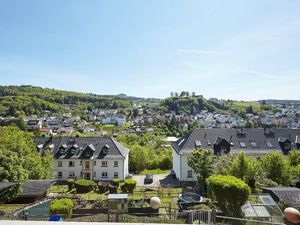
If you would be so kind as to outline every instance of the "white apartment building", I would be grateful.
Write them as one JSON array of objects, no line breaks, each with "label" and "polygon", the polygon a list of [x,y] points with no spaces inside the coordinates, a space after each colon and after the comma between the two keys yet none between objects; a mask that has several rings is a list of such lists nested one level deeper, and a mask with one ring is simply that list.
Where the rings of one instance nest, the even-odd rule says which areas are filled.
[{"label": "white apartment building", "polygon": [[54,174],[55,178],[65,180],[69,178],[80,178],[105,181],[110,181],[116,178],[122,181],[129,175],[128,166],[128,162],[129,150],[112,138],[96,137],[57,137],[52,138],[36,138],[34,139],[40,154],[49,149],[54,154]]}]

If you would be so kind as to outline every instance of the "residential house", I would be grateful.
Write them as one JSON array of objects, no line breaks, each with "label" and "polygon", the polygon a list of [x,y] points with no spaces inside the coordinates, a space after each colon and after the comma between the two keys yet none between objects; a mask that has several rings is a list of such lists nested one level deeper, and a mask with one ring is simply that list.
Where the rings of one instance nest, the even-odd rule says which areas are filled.
[{"label": "residential house", "polygon": [[124,180],[128,175],[128,164],[129,150],[112,138],[104,137],[52,137],[48,138],[34,138],[38,150],[42,155],[46,150],[50,150],[54,156],[54,169],[56,179],[80,178],[96,180],[104,180],[109,181],[117,178],[120,180]]},{"label": "residential house", "polygon": [[195,129],[184,137],[181,138],[176,141],[171,143],[173,150],[172,154],[173,158],[173,170],[175,171],[177,178],[181,181],[194,181],[197,175],[193,173],[192,169],[188,165],[188,161],[192,151],[200,147],[210,149],[215,155],[228,154],[235,154],[243,151],[248,155],[255,157],[259,157],[269,152],[280,152],[287,155],[289,151],[300,148],[300,129],[252,129]]},{"label": "residential house", "polygon": [[40,120],[28,120],[27,122],[27,126],[28,130],[33,130],[42,128],[42,121]]}]

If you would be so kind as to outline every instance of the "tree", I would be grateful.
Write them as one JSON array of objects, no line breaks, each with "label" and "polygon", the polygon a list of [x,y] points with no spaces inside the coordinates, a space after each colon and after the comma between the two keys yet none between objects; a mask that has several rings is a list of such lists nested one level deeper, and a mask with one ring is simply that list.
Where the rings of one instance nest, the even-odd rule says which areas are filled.
[{"label": "tree", "polygon": [[300,165],[300,150],[292,150],[294,151],[290,151],[288,155],[288,158],[290,166],[294,166],[293,167]]},{"label": "tree", "polygon": [[192,92],[192,97],[195,97],[196,95],[196,93],[194,92]]},{"label": "tree", "polygon": [[232,176],[212,175],[207,180],[209,193],[213,199],[215,197],[221,210],[223,211],[226,216],[239,217],[243,217],[243,213],[241,208],[245,203],[248,199],[250,193],[250,189],[248,185],[242,180]]},{"label": "tree", "polygon": [[223,154],[219,156],[218,155],[217,161],[215,165],[215,173],[219,175],[230,175],[230,169],[233,161],[236,157],[236,155],[230,154]]},{"label": "tree", "polygon": [[255,187],[255,180],[258,173],[256,161],[252,158],[248,156],[243,152],[241,152],[238,156],[238,157],[234,159],[231,166],[229,171],[231,175],[232,175],[244,181],[253,188]]},{"label": "tree", "polygon": [[195,174],[196,172],[197,176],[197,179],[200,184],[205,184],[205,180],[214,172],[214,164],[216,161],[216,159],[211,150],[207,149],[200,148],[193,151],[190,158],[189,157],[188,166],[192,168]]},{"label": "tree", "polygon": [[4,195],[2,195],[0,201],[4,201],[8,199],[12,199],[19,193],[21,185],[28,179],[41,179],[50,178],[50,174],[52,170],[53,165],[51,160],[53,155],[47,154],[44,160],[37,151],[31,135],[25,132],[14,126],[8,126],[6,127],[1,127],[0,130],[0,181],[17,182],[18,184],[16,188],[8,192]]},{"label": "tree", "polygon": [[263,176],[272,180],[279,184],[286,185],[290,183],[291,179],[290,168],[288,164],[288,162],[285,158],[281,153],[268,153],[259,159],[259,166],[261,170],[261,172]]},{"label": "tree", "polygon": [[170,93],[170,97],[174,98],[172,97],[174,97],[174,93],[172,92]]}]

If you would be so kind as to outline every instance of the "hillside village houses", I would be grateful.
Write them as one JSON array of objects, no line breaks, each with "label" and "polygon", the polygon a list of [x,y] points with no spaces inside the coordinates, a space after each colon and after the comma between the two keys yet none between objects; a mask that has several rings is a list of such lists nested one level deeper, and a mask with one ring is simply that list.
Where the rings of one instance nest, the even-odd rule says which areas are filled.
[{"label": "hillside village houses", "polygon": [[216,155],[225,154],[229,153],[234,154],[244,151],[248,155],[255,157],[259,157],[269,152],[280,152],[287,156],[289,151],[296,149],[300,149],[300,129],[254,129],[195,129],[184,137],[181,138],[176,141],[171,143],[173,150],[172,154],[173,160],[173,169],[177,178],[181,181],[195,181],[197,176],[187,164],[193,150],[202,147],[210,150]]},{"label": "hillside village houses", "polygon": [[80,178],[98,180],[110,181],[116,178],[122,181],[129,175],[128,164],[129,150],[112,138],[100,137],[55,137],[45,138],[41,137],[39,138],[34,138],[38,150],[41,155],[45,150],[50,150],[54,156],[54,174],[55,178],[65,180],[69,178]]}]

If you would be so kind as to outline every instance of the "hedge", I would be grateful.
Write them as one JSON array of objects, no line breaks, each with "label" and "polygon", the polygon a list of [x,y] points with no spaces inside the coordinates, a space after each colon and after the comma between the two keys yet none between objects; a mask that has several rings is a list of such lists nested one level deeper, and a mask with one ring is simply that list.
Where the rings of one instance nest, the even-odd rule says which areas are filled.
[{"label": "hedge", "polygon": [[60,200],[55,200],[51,201],[51,203],[49,209],[50,215],[53,215],[58,214],[64,217],[65,218],[70,218],[72,214],[72,209],[74,206],[74,204],[72,200],[68,199],[58,199]]},{"label": "hedge", "polygon": [[209,194],[210,194],[212,198],[216,198],[219,208],[223,211],[226,216],[239,217],[243,217],[243,213],[241,208],[247,201],[250,194],[250,187],[242,180],[232,176],[212,175],[207,180]]},{"label": "hedge", "polygon": [[76,179],[75,185],[77,194],[78,193],[87,193],[93,191],[95,189],[96,183],[93,181],[92,180],[78,179],[77,181]]},{"label": "hedge", "polygon": [[122,192],[129,193],[127,192],[132,193],[136,186],[137,182],[135,180],[131,179],[125,179],[125,181],[121,186],[121,187]]},{"label": "hedge", "polygon": [[118,178],[114,178],[112,181],[112,185],[118,187],[119,187],[120,182]]}]

